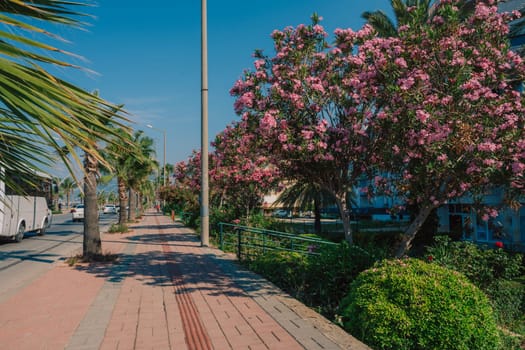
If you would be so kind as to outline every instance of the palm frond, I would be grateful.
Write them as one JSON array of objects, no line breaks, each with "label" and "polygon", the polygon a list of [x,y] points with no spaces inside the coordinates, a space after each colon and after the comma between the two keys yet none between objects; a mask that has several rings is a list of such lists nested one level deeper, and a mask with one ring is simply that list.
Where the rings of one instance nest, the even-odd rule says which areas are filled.
[{"label": "palm frond", "polygon": [[[40,64],[44,63],[58,66],[78,69],[80,67],[54,57],[58,53],[70,58],[74,55],[49,44],[34,39],[36,33],[56,39],[60,37],[34,25],[39,22],[63,24],[81,28],[84,24],[81,20],[91,16],[76,10],[82,6],[90,6],[91,2],[77,1],[33,0],[2,0],[0,4],[0,22],[11,29],[0,33],[0,118],[5,118],[6,122],[0,125],[0,133],[10,135],[7,126],[14,125],[24,129],[33,142],[33,154],[48,154],[50,148],[59,155],[72,174],[71,159],[79,164],[82,163],[76,152],[77,147],[102,162],[106,162],[97,150],[97,141],[113,142],[116,136],[114,126],[125,128],[127,122],[126,113],[116,106],[47,72]],[[32,157],[30,153],[10,159],[14,161],[21,161],[24,156],[32,162],[47,161],[47,157]],[[10,142],[17,142],[23,146],[22,141],[11,137]],[[60,143],[56,141],[57,136],[61,139]],[[4,153],[0,155],[5,159]],[[7,148],[2,152],[8,152]]]},{"label": "palm frond", "polygon": [[375,29],[379,36],[384,37],[393,37],[397,36],[397,31],[396,26],[388,16],[381,10],[378,10],[373,12],[365,12],[360,16],[364,19]]}]

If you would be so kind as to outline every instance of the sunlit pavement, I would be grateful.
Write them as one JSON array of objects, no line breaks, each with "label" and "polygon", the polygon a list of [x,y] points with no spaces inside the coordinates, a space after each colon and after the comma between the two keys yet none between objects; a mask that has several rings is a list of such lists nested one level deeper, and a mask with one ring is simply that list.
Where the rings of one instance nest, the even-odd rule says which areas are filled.
[{"label": "sunlit pavement", "polygon": [[99,263],[68,266],[63,260],[15,295],[0,303],[0,345],[7,349],[253,349],[369,349],[340,329],[287,295],[259,276],[241,268],[233,261],[233,257],[214,248],[200,247],[200,242],[192,231],[166,216],[148,213],[128,234],[102,234],[104,253],[118,254],[118,264]]}]

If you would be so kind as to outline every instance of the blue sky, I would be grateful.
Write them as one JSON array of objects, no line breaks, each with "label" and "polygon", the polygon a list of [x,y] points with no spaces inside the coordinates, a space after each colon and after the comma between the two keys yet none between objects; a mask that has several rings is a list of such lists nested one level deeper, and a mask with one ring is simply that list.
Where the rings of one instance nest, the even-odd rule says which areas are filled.
[{"label": "blue sky", "polygon": [[[59,46],[84,57],[88,61],[72,60],[97,74],[67,70],[61,73],[68,80],[90,91],[97,90],[103,98],[117,104],[123,104],[135,123],[134,128],[143,130],[156,141],[158,160],[163,161],[162,132],[146,128],[148,124],[167,132],[167,162],[172,164],[187,159],[193,149],[200,149],[200,91],[201,87],[200,62],[200,0],[177,1],[155,0],[140,2],[125,0],[99,0],[98,6],[88,10],[97,18],[88,20],[87,32],[61,27],[57,33],[71,42]],[[263,49],[266,54],[273,54],[271,35],[272,30],[310,22],[310,17],[314,12],[323,17],[322,24],[330,34],[337,28],[348,28],[359,29],[364,23],[360,16],[363,11],[382,9],[390,13],[389,0],[221,0],[208,0],[209,135],[211,140],[231,122],[238,119],[233,110],[233,99],[229,94],[229,90],[245,69],[253,69],[252,53],[257,49]]]}]

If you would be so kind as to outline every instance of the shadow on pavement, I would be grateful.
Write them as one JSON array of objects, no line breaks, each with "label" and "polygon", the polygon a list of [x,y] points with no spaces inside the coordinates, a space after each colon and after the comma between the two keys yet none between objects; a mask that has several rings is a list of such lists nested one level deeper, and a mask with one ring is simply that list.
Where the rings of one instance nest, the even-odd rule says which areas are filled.
[{"label": "shadow on pavement", "polygon": [[0,261],[11,259],[15,259],[19,261],[31,261],[43,263],[54,263],[56,259],[50,259],[54,257],[56,258],[59,255],[47,253],[36,253],[30,250],[17,250],[13,251],[0,252]]},{"label": "shadow on pavement", "polygon": [[[229,259],[202,250],[202,254],[180,251],[169,251],[174,247],[198,247],[198,240],[194,234],[184,233],[160,233],[158,234],[146,234],[127,237],[131,244],[149,244],[158,245],[157,250],[141,253],[123,253],[118,255],[118,261],[114,263],[92,263],[88,265],[76,265],[76,269],[106,279],[111,282],[118,283],[127,278],[132,278],[146,285],[161,286],[174,286],[174,293],[187,293],[198,290],[203,293],[213,295],[240,296],[246,295],[245,290],[255,291],[267,285],[267,281],[252,273],[247,271]],[[184,226],[175,224],[167,226],[180,227]],[[162,225],[163,230],[167,225]]]}]

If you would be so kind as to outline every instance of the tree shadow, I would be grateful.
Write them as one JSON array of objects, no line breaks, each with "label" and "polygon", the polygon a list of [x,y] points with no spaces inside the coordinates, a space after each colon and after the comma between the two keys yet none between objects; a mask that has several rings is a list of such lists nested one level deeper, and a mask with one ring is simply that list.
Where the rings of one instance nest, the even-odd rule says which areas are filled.
[{"label": "tree shadow", "polygon": [[48,264],[54,263],[56,259],[51,259],[59,256],[56,254],[44,253],[40,253],[30,250],[17,250],[13,251],[5,251],[0,252],[0,261],[11,259],[15,259],[17,264],[21,261],[32,261],[42,263],[50,263]]},{"label": "tree shadow", "polygon": [[[245,269],[220,251],[210,248],[200,248],[196,238],[193,234],[178,233],[174,234],[149,234],[126,237],[133,248],[128,245],[124,252],[118,255],[117,263],[94,263],[75,265],[75,269],[103,278],[110,282],[117,283],[121,282],[128,278],[132,278],[146,285],[164,287],[173,286],[174,293],[189,293],[195,291],[214,296],[223,295],[231,297],[236,296],[246,296],[247,292],[254,292],[264,289],[265,294],[272,293],[273,289],[268,288],[268,282],[261,277]],[[133,253],[138,244],[154,244],[158,249],[146,252]],[[192,247],[191,252],[181,247]]]}]

